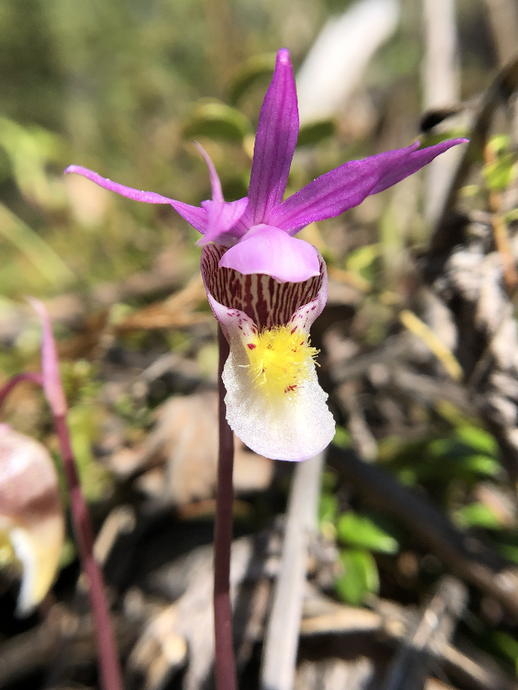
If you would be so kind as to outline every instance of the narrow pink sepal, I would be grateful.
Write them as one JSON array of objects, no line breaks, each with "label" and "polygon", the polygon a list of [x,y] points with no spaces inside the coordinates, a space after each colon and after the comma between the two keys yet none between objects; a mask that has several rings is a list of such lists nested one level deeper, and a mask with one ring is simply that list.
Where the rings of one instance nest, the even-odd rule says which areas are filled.
[{"label": "narrow pink sepal", "polygon": [[[210,242],[216,242],[223,246],[232,246],[240,235],[236,235],[232,232],[229,233],[242,217],[245,212],[248,205],[248,198],[244,197],[233,202],[216,201],[208,200],[202,202],[202,206],[207,213],[208,221],[207,226],[207,230],[203,237],[199,239],[197,245],[202,246]],[[224,237],[228,232],[230,237]]]},{"label": "narrow pink sepal", "polygon": [[298,283],[320,274],[320,266],[316,250],[312,245],[302,240],[292,237],[284,231],[272,226],[264,225],[258,225],[250,230],[240,241],[224,253],[218,265],[222,268],[228,268],[236,270],[243,274],[265,274],[270,276],[281,283],[286,282]]},{"label": "narrow pink sepal", "polygon": [[177,212],[183,218],[202,234],[204,234],[207,228],[207,218],[206,211],[202,208],[194,206],[172,199],[163,196],[153,192],[138,190],[115,182],[81,166],[71,165],[66,168],[65,174],[78,174],[88,179],[98,185],[108,190],[130,199],[144,203],[159,204],[170,204]]},{"label": "narrow pink sepal", "polygon": [[243,230],[234,237],[232,232],[229,237],[225,237],[226,233],[231,230],[242,217],[246,210],[248,203],[247,197],[231,202],[224,201],[220,180],[214,165],[209,155],[199,143],[195,141],[194,143],[207,165],[211,182],[212,199],[201,203],[202,208],[206,211],[207,217],[206,230],[203,237],[197,242],[198,246],[202,246],[210,242],[216,242],[224,246],[232,246],[237,238],[244,234]]},{"label": "narrow pink sepal", "polygon": [[34,298],[28,298],[29,302],[36,312],[40,320],[42,327],[42,345],[41,352],[43,387],[45,395],[54,415],[57,416],[65,416],[67,409],[67,405],[62,386],[56,345],[49,316],[46,308],[42,302]]},{"label": "narrow pink sepal", "polygon": [[254,224],[268,223],[270,211],[281,202],[287,185],[290,168],[298,136],[299,122],[296,88],[288,49],[281,49],[277,54],[277,59],[273,78],[264,100],[260,113],[254,151],[249,189],[250,208],[246,215],[246,221],[249,227]]},{"label": "narrow pink sepal", "polygon": [[223,202],[224,200],[220,180],[214,165],[210,157],[203,147],[196,140],[194,144],[204,159],[209,170],[209,174],[211,182],[212,200],[218,202]]},{"label": "narrow pink sepal", "polygon": [[270,223],[286,230],[293,234],[310,223],[338,216],[345,211],[358,205],[368,196],[382,191],[421,169],[439,155],[453,146],[466,142],[466,139],[454,139],[423,149],[419,148],[421,142],[417,141],[410,146],[382,153],[360,160],[352,160],[317,178],[274,208],[270,216]]}]

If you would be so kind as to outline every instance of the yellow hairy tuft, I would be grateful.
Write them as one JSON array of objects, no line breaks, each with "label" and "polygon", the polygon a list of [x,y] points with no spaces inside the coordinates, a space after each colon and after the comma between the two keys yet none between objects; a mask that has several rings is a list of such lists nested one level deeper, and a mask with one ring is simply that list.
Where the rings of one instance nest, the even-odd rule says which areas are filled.
[{"label": "yellow hairy tuft", "polygon": [[309,376],[315,363],[315,358],[319,351],[310,346],[308,336],[296,328],[289,326],[279,326],[264,331],[247,344],[247,351],[250,363],[249,374],[257,387],[261,388],[262,392],[275,398],[281,398],[286,395],[296,395],[299,387]]}]

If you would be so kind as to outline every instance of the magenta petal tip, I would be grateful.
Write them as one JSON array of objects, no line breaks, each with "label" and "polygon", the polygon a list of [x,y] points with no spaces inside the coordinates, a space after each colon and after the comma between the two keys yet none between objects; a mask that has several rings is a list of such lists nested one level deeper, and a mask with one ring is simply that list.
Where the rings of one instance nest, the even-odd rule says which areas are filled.
[{"label": "magenta petal tip", "polygon": [[290,51],[286,48],[281,48],[277,53],[277,63],[280,64],[287,65],[291,64],[290,55]]}]

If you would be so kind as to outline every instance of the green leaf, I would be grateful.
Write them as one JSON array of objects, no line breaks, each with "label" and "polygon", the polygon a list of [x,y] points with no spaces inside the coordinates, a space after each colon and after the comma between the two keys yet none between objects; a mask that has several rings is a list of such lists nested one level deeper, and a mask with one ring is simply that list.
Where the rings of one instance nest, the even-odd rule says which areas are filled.
[{"label": "green leaf", "polygon": [[481,503],[471,503],[455,511],[454,516],[454,520],[459,527],[463,528],[476,527],[480,527],[488,529],[500,529],[502,525],[492,510],[487,506]]},{"label": "green leaf", "polygon": [[486,453],[493,457],[497,454],[498,446],[494,436],[482,428],[471,425],[465,425],[457,429],[456,434],[458,439],[463,441],[480,453]]},{"label": "green leaf", "polygon": [[80,477],[83,492],[87,501],[94,502],[102,498],[110,487],[110,478],[105,468],[97,462],[93,454],[92,447],[93,441],[97,435],[100,421],[98,408],[93,404],[89,404],[85,402],[80,402],[69,409],[68,416],[72,447]]},{"label": "green leaf", "polygon": [[340,539],[343,543],[353,546],[383,553],[393,554],[398,552],[399,548],[398,541],[393,537],[368,518],[350,511],[339,518],[337,526],[337,532]]},{"label": "green leaf", "polygon": [[238,110],[218,101],[201,101],[197,105],[183,129],[183,136],[188,139],[196,138],[201,136],[217,140],[222,140],[241,143],[246,135],[252,132],[252,125],[246,116]]},{"label": "green leaf", "polygon": [[350,252],[347,258],[345,268],[355,273],[360,273],[371,266],[375,260],[379,257],[381,250],[381,245],[378,243],[374,243],[360,248]]},{"label": "green leaf", "polygon": [[74,274],[61,258],[39,234],[25,223],[0,202],[0,236],[10,243],[29,260],[35,269],[51,284],[60,288],[74,281]]},{"label": "green leaf", "polygon": [[518,219],[518,209],[513,209],[508,212],[504,214],[503,218],[505,223],[509,223],[514,222]]},{"label": "green leaf", "polygon": [[319,511],[319,523],[327,522],[334,523],[338,512],[338,501],[336,497],[331,494],[326,493],[320,496]]},{"label": "green leaf", "polygon": [[340,426],[336,426],[335,435],[333,439],[333,444],[344,450],[350,448],[352,443],[350,434],[345,428]]},{"label": "green leaf", "polygon": [[403,468],[397,472],[397,477],[400,483],[406,486],[410,487],[415,485],[417,481],[417,470],[413,468]]},{"label": "green leaf", "polygon": [[321,485],[321,489],[323,493],[330,493],[334,492],[337,486],[338,480],[337,476],[335,472],[331,470],[326,468],[322,474]]},{"label": "green leaf", "polygon": [[508,633],[497,631],[490,633],[490,640],[491,644],[500,655],[508,660],[515,665],[516,671],[518,674],[518,641]]},{"label": "green leaf", "polygon": [[346,602],[352,605],[358,605],[362,603],[368,593],[379,593],[379,577],[377,565],[375,559],[369,552],[360,550],[346,550],[341,553],[339,558],[344,570],[343,574],[335,581],[335,588],[339,597]]},{"label": "green leaf", "polygon": [[499,474],[501,468],[499,463],[495,459],[483,454],[475,454],[464,457],[458,460],[458,463],[463,470],[473,474],[493,477]]},{"label": "green leaf", "polygon": [[229,100],[235,106],[245,93],[258,81],[266,81],[270,79],[274,70],[276,58],[276,53],[261,54],[263,55],[254,56],[243,63],[236,74],[232,82],[229,95]]},{"label": "green leaf", "polygon": [[511,143],[510,137],[505,134],[497,134],[492,136],[487,146],[496,155],[500,155],[504,154],[509,147]]},{"label": "green leaf", "polygon": [[490,162],[485,164],[482,170],[487,186],[491,190],[505,190],[516,177],[517,170],[515,153],[508,151],[510,141],[508,135],[495,135],[488,144],[487,148],[493,152],[495,159]]},{"label": "green leaf", "polygon": [[518,545],[500,544],[498,547],[498,551],[506,558],[512,561],[516,564],[518,564]]},{"label": "green leaf", "polygon": [[297,146],[313,145],[325,139],[334,135],[336,130],[336,123],[330,119],[323,119],[325,120],[316,121],[302,126],[300,129],[297,142]]}]

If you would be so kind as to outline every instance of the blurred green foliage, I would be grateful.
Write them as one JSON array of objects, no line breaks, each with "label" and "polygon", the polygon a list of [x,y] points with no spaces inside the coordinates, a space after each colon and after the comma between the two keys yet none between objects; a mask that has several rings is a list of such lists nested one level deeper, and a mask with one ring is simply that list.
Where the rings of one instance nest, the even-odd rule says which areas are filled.
[{"label": "blurred green foliage", "polygon": [[[197,269],[196,235],[169,207],[140,204],[113,196],[77,177],[63,178],[63,168],[72,163],[84,165],[122,183],[197,204],[211,195],[206,167],[191,141],[197,137],[208,150],[220,175],[225,196],[230,200],[246,194],[257,116],[279,46],[288,46],[297,69],[326,19],[350,6],[352,0],[148,0],[6,0],[0,4],[0,253],[0,311],[8,316],[27,293],[47,298],[79,293],[94,311],[96,287],[117,285],[139,271],[149,271],[162,261],[177,278],[179,288]],[[351,105],[334,118],[303,127],[289,182],[290,192],[344,161],[409,143],[418,133],[422,47],[419,2],[403,0],[402,22],[396,34],[375,56]],[[401,482],[427,494],[463,529],[472,529],[507,557],[518,564],[518,537],[513,519],[506,522],[483,497],[483,486],[498,488],[504,484],[495,442],[491,435],[453,410],[436,410],[438,434],[417,441],[388,437],[378,440],[379,460]],[[358,308],[356,337],[369,346],[383,341],[409,292],[406,272],[410,250],[426,236],[420,212],[419,177],[401,204],[389,191],[339,219],[320,224],[311,236],[332,268],[336,268],[367,297]],[[340,570],[335,585],[337,595],[351,604],[361,604],[370,593],[383,593],[383,570],[394,564],[402,550],[414,547],[404,532],[347,502],[337,489],[333,475],[325,475],[320,508],[321,531],[340,546]],[[113,486],[91,450],[101,434],[104,409],[98,404],[100,387],[95,366],[83,359],[62,365],[70,405],[70,426],[87,499],[96,501]],[[464,76],[464,96],[469,97],[486,87],[494,64],[482,3],[462,0],[458,4]],[[516,156],[505,137],[495,137],[481,177],[465,191],[480,200],[487,190],[502,190],[516,174]],[[39,347],[39,330],[28,324],[0,354],[0,372],[4,378],[32,366]],[[151,409],[124,394],[119,396],[112,411],[136,433],[143,433],[151,423]],[[518,656],[515,640],[505,632],[487,636],[489,648],[512,663]],[[112,325],[139,306],[138,297],[111,304]],[[178,353],[189,351],[192,338],[176,331],[168,340]],[[148,349],[148,335],[133,334],[123,341],[133,351]],[[203,345],[198,354],[202,369],[215,365],[213,345]],[[346,429],[338,427],[335,443],[346,448],[352,441]],[[69,543],[64,563],[74,555]],[[517,220],[515,210],[505,220]]]},{"label": "blurred green foliage", "polygon": [[[518,564],[518,535],[516,517],[509,507],[513,500],[505,486],[505,476],[501,467],[498,448],[493,436],[479,426],[477,422],[464,417],[445,404],[440,412],[447,423],[440,436],[425,438],[413,444],[395,437],[388,437],[379,441],[379,461],[386,470],[404,484],[427,496],[443,509],[460,529],[469,530],[510,560]],[[325,537],[337,543],[339,549],[341,569],[336,576],[335,591],[342,600],[353,605],[363,602],[369,593],[378,593],[383,579],[380,570],[397,570],[397,557],[402,551],[416,548],[403,526],[394,524],[381,515],[359,512],[342,500],[337,492],[337,478],[330,472],[324,475],[319,513],[320,529]],[[351,446],[351,436],[339,426],[333,443],[344,449]],[[492,647],[499,644],[496,638],[491,641]]]}]

